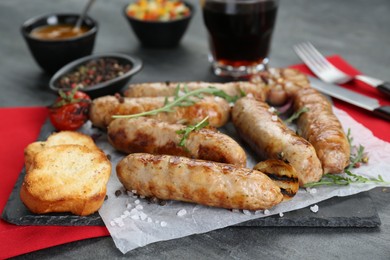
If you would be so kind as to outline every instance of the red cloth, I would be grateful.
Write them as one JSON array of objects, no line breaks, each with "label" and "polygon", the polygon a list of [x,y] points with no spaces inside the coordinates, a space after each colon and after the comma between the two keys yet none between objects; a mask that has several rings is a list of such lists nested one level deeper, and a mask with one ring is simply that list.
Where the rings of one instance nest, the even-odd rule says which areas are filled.
[{"label": "red cloth", "polygon": [[[42,107],[28,108],[0,108],[0,116],[2,123],[0,130],[1,145],[0,148],[0,164],[2,168],[2,174],[0,184],[0,211],[2,212],[19,174],[23,166],[23,150],[30,143],[36,140],[41,127],[47,116],[47,109]],[[0,259],[8,258],[14,256],[53,246],[84,239],[109,235],[108,230],[104,227],[94,226],[74,227],[52,226],[18,226],[9,224],[0,219]],[[358,121],[373,131],[374,135],[386,141],[390,142],[390,123],[364,110],[340,101],[334,100],[335,105],[339,108],[345,111]],[[358,82],[355,82],[343,85],[352,90],[378,99],[382,105],[390,105],[390,101],[382,97],[380,93],[370,87]],[[333,56],[329,60],[348,74],[354,75],[359,72],[349,65],[340,56]],[[310,74],[308,68],[304,65],[300,64],[293,67]]]},{"label": "red cloth", "polygon": [[[43,107],[28,108],[4,108],[0,109],[0,118],[2,118],[2,124],[0,128],[1,145],[0,150],[1,179],[0,184],[0,211],[2,212],[19,174],[22,170],[24,161],[23,154],[24,148],[30,143],[35,141],[47,116],[47,110]],[[109,235],[108,230],[104,227],[96,226],[74,227],[52,226],[19,226],[8,223],[0,219],[0,259],[3,259],[49,247],[78,240]]]}]

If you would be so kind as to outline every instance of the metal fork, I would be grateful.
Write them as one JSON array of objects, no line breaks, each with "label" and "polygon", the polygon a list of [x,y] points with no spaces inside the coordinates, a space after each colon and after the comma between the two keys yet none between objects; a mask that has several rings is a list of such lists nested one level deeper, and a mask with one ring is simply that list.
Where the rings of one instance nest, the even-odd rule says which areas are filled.
[{"label": "metal fork", "polygon": [[309,42],[306,42],[295,45],[293,48],[297,54],[312,71],[314,73],[322,80],[326,82],[332,83],[341,84],[348,82],[354,79],[357,79],[367,84],[376,88],[383,93],[389,97],[390,97],[390,83],[377,79],[363,75],[357,75],[353,77],[348,75],[341,71],[333,65]]}]

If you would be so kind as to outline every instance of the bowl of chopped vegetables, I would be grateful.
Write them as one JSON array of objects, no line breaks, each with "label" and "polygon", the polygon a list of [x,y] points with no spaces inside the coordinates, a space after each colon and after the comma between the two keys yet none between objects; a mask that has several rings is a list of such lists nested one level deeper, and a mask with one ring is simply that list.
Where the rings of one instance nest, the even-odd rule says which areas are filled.
[{"label": "bowl of chopped vegetables", "polygon": [[123,54],[115,53],[108,54],[99,54],[87,56],[76,60],[64,66],[53,75],[49,83],[50,89],[57,92],[61,90],[67,91],[76,88],[81,91],[87,93],[90,97],[95,98],[100,96],[114,94],[120,91],[131,78],[134,75],[142,69],[142,62],[140,59]]},{"label": "bowl of chopped vegetables", "polygon": [[194,8],[190,3],[180,0],[136,0],[136,1],[126,5],[124,8],[124,15],[128,21],[136,36],[143,46],[150,47],[172,47],[177,46],[183,36],[193,16]]}]

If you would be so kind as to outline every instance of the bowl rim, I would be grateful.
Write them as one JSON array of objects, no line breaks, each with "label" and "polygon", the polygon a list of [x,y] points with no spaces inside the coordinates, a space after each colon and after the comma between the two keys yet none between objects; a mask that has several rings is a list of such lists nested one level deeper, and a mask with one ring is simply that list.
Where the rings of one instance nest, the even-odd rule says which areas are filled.
[{"label": "bowl rim", "polygon": [[141,59],[124,54],[120,53],[103,53],[101,54],[94,54],[83,57],[73,61],[67,64],[58,70],[50,79],[49,84],[50,89],[56,92],[60,90],[64,90],[66,91],[71,89],[63,89],[55,86],[55,82],[62,76],[69,72],[78,66],[90,60],[93,60],[101,58],[120,58],[126,60],[132,64],[132,68],[127,72],[120,76],[110,80],[102,82],[98,84],[84,88],[79,90],[86,93],[96,90],[104,88],[116,83],[122,80],[132,76],[139,72],[143,67],[143,63]]},{"label": "bowl rim", "polygon": [[190,8],[190,14],[187,16],[177,19],[165,21],[155,21],[143,20],[132,17],[127,14],[127,8],[130,4],[128,3],[124,5],[123,12],[124,16],[130,20],[131,21],[135,21],[144,23],[149,24],[169,24],[185,20],[190,19],[193,17],[195,9],[193,4],[186,1],[181,0],[186,6]]},{"label": "bowl rim", "polygon": [[56,40],[57,39],[43,39],[31,36],[31,32],[27,32],[26,28],[32,25],[38,21],[52,16],[73,16],[77,17],[81,15],[80,14],[74,13],[50,13],[46,14],[40,15],[33,17],[32,17],[22,23],[21,28],[20,28],[23,35],[25,37],[29,39],[41,42],[48,42],[52,43],[57,42],[69,42],[81,39],[97,33],[97,32],[99,25],[97,21],[88,15],[86,15],[85,19],[90,19],[93,23],[93,27],[91,28],[86,32],[78,36]]}]

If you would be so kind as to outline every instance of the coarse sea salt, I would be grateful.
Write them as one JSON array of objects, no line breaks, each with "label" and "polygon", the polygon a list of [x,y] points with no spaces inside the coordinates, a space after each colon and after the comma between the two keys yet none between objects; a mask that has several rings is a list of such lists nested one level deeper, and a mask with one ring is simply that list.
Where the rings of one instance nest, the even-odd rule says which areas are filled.
[{"label": "coarse sea salt", "polygon": [[160,225],[163,227],[167,226],[167,222],[163,221],[161,221]]},{"label": "coarse sea salt", "polygon": [[252,215],[250,211],[248,210],[243,210],[243,214],[248,215]]},{"label": "coarse sea salt", "polygon": [[318,205],[313,205],[315,206],[311,206],[310,209],[312,212],[316,213],[320,210],[319,209]]},{"label": "coarse sea salt", "polygon": [[271,118],[272,121],[276,122],[278,119],[279,118],[275,115],[274,114]]},{"label": "coarse sea salt", "polygon": [[182,209],[177,212],[177,216],[181,217],[187,214],[187,211],[184,209]]},{"label": "coarse sea salt", "polygon": [[269,215],[270,213],[270,211],[266,209],[266,211],[265,209],[263,213],[265,214],[263,215]]},{"label": "coarse sea salt", "polygon": [[283,217],[284,215],[283,211],[282,213],[281,211],[279,214],[280,217]]},{"label": "coarse sea salt", "polygon": [[141,205],[137,205],[135,208],[138,210],[142,210],[143,208],[143,206]]}]

